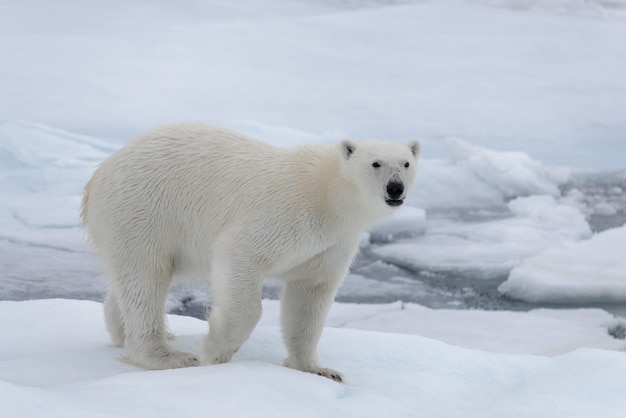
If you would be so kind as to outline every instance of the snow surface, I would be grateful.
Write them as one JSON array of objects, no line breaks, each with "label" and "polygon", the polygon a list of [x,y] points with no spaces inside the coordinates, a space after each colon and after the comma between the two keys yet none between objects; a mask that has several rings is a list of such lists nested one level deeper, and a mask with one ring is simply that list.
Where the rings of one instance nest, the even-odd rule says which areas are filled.
[{"label": "snow surface", "polygon": [[305,142],[312,133],[332,143],[344,136],[405,141],[418,137],[424,142],[425,157],[444,157],[443,139],[452,136],[492,149],[533,151],[534,156],[553,165],[623,168],[626,95],[626,41],[625,0],[362,0],[238,0],[184,0],[172,5],[169,1],[65,1],[62,7],[53,2],[8,0],[0,4],[0,119],[28,120],[100,137],[127,138],[165,122],[195,119],[228,126],[269,141],[276,140],[277,131],[289,132],[290,143]]},{"label": "snow surface", "polygon": [[508,296],[534,302],[569,302],[580,303],[584,301],[614,301],[621,302],[626,300],[626,256],[624,248],[626,241],[626,226],[597,233],[589,240],[551,247],[536,255],[525,259],[512,270],[507,281],[500,286],[499,290]]},{"label": "snow surface", "polygon": [[[251,416],[260,417],[379,417],[383,416],[474,417],[622,417],[626,402],[623,393],[626,376],[618,371],[626,368],[626,357],[623,353],[587,348],[552,357],[527,355],[497,354],[451,345],[425,337],[348,329],[325,328],[320,345],[320,355],[324,362],[343,371],[349,381],[344,385],[321,377],[288,369],[280,366],[285,354],[278,326],[260,325],[229,364],[160,371],[140,370],[119,360],[123,350],[111,347],[102,321],[100,304],[86,301],[47,300],[19,302],[0,302],[0,317],[12,319],[1,323],[3,343],[0,349],[0,400],[3,416],[45,417],[157,417],[213,415],[231,417]],[[169,316],[170,327],[178,337],[172,344],[196,352],[206,329],[206,323],[190,317]],[[349,309],[343,305],[344,312],[334,311],[330,318],[361,328],[377,329],[381,324],[376,319],[386,314],[376,312],[377,307],[358,306]],[[587,329],[578,333],[578,338],[592,337],[578,346],[598,345],[598,332],[610,319],[596,311],[586,315]],[[429,312],[396,309],[396,323],[409,323]],[[529,325],[536,321],[543,327],[542,313],[518,316]],[[543,340],[564,341],[568,339],[557,332]],[[568,312],[564,311],[554,321],[566,325]],[[506,330],[511,318],[493,321]]]},{"label": "snow surface", "polygon": [[570,206],[558,204],[552,196],[536,195],[528,197],[520,197],[508,202],[508,208],[514,216],[503,219],[474,223],[442,221],[434,221],[422,227],[423,234],[415,239],[405,240],[374,248],[373,252],[386,261],[412,269],[475,271],[486,279],[508,272],[523,259],[552,246],[565,242],[577,241],[591,236],[591,231],[585,218],[579,210]]}]

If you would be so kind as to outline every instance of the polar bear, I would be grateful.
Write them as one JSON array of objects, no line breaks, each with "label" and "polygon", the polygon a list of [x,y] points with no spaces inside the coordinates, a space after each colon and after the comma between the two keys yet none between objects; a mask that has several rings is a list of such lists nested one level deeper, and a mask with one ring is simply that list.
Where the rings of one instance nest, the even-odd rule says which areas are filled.
[{"label": "polar bear", "polygon": [[[307,145],[291,148],[278,148],[225,129],[197,123],[182,123],[159,128],[132,140],[100,165],[85,187],[80,217],[112,283],[104,303],[106,326],[115,345],[125,347],[128,361],[148,369],[161,369],[227,362],[248,338],[261,316],[262,280],[268,276],[284,281],[281,299],[281,325],[288,356],[284,364],[288,367],[342,381],[341,373],[320,366],[316,351],[328,310],[357,250],[362,232],[401,205],[414,180],[420,145],[417,140],[404,145],[389,142],[344,140],[338,145]],[[203,357],[171,349],[166,342],[168,333],[164,324],[164,304],[173,276],[208,276],[214,301],[209,318],[209,332],[203,344]]]}]

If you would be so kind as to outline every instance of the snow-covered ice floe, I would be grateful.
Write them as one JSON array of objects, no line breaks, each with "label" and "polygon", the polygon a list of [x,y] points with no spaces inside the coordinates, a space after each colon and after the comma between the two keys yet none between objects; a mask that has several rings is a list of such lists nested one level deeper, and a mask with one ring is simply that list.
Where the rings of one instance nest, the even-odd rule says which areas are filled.
[{"label": "snow-covered ice floe", "polygon": [[88,136],[77,134],[35,123],[17,122],[0,122],[0,238],[31,245],[41,245],[75,251],[84,249],[77,216],[82,188],[88,179],[96,165],[116,150],[117,146],[113,143]]},{"label": "snow-covered ice floe", "polygon": [[425,160],[410,203],[427,208],[424,212],[406,209],[373,229],[364,248],[384,261],[415,271],[454,272],[473,279],[509,278],[498,290],[510,297],[534,303],[560,303],[581,304],[622,302],[626,300],[626,259],[622,251],[626,238],[623,227],[610,229],[593,236],[589,217],[613,216],[624,211],[623,188],[615,184],[602,191],[591,189],[595,196],[588,196],[574,186],[577,180],[569,169],[548,166],[521,152],[500,152],[475,146],[459,139],[451,139],[446,142],[450,157],[447,161]]},{"label": "snow-covered ice floe", "polygon": [[[475,271],[478,277],[489,278],[506,274],[522,260],[547,248],[564,242],[577,241],[591,236],[591,230],[585,216],[579,208],[562,199],[560,188],[571,179],[569,169],[547,166],[522,152],[500,152],[472,145],[457,138],[446,141],[450,157],[447,161],[425,160],[409,203],[427,208],[425,214],[407,210],[398,212],[388,221],[373,229],[370,241],[375,244],[387,241],[388,245],[375,246],[371,251],[386,261],[414,270],[436,270]],[[455,219],[455,209],[457,213],[474,211],[478,220]],[[402,228],[406,231],[404,236],[396,232]],[[432,211],[436,216],[428,218],[428,211]],[[438,211],[443,211],[444,215],[437,216]]]},{"label": "snow-covered ice floe", "polygon": [[519,196],[540,195],[560,196],[560,187],[570,179],[571,169],[564,167],[550,166],[532,158],[526,152],[498,151],[471,144],[459,138],[447,138],[444,143],[448,158],[444,160],[428,160],[422,161],[414,192],[409,196],[408,203],[430,209],[481,208],[502,206],[506,201]]},{"label": "snow-covered ice floe", "polygon": [[[341,328],[325,328],[319,349],[323,362],[344,372],[348,382],[341,384],[313,375],[281,367],[285,354],[278,326],[261,324],[229,364],[160,371],[146,371],[119,361],[124,351],[110,346],[101,316],[101,305],[93,302],[62,300],[20,302],[0,302],[2,345],[0,349],[0,402],[3,416],[36,417],[135,417],[139,416],[162,417],[182,416],[265,417],[383,417],[531,417],[546,416],[622,418],[626,405],[623,389],[626,385],[626,355],[622,352],[586,348],[551,357],[528,355],[499,354],[452,345],[424,337]],[[172,343],[182,349],[198,351],[207,323],[190,317],[169,316],[170,327],[179,337]],[[372,307],[343,305],[331,315],[331,320],[345,320],[358,326],[377,328],[376,318],[386,315]],[[415,313],[423,315],[428,312],[396,309],[396,323],[410,324]],[[596,312],[586,318],[590,338],[606,319]],[[566,310],[552,318],[567,324]],[[512,317],[499,324],[504,334]],[[558,333],[548,338],[559,339]]]},{"label": "snow-covered ice floe", "polygon": [[626,226],[597,233],[588,240],[551,247],[536,255],[525,259],[511,271],[507,281],[500,285],[499,290],[508,296],[532,302],[582,303],[589,302],[621,302],[626,300]]},{"label": "snow-covered ice floe", "polygon": [[423,234],[415,239],[398,241],[386,245],[373,248],[372,251],[386,261],[414,270],[426,269],[443,271],[452,270],[478,273],[477,277],[481,277],[486,279],[505,274],[523,259],[562,242],[578,241],[591,235],[591,230],[582,213],[575,208],[558,203],[552,196],[531,196],[517,198],[509,202],[507,206],[512,216],[501,219],[479,222],[464,222],[436,219],[422,226]]}]

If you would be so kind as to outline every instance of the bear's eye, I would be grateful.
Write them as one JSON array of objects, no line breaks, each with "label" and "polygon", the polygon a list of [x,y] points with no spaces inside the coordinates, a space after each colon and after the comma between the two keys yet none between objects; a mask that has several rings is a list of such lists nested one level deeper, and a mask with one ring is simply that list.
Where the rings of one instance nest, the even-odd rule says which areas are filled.
[{"label": "bear's eye", "polygon": [[407,161],[404,165],[405,168],[408,168],[410,165],[409,161],[408,163]]},{"label": "bear's eye", "polygon": [[372,167],[377,168],[379,168],[381,166],[379,162],[377,162],[377,161],[373,163],[372,166]]}]

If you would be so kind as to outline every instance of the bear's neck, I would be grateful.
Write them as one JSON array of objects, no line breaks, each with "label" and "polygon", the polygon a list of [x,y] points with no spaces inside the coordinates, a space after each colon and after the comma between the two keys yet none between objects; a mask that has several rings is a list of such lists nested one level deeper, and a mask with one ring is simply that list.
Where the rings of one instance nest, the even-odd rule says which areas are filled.
[{"label": "bear's neck", "polygon": [[362,231],[372,226],[388,216],[386,212],[381,213],[371,206],[371,202],[366,199],[359,192],[358,186],[348,178],[338,176],[328,189],[327,200],[327,206],[330,210],[334,209],[335,216],[338,223],[337,228],[345,228]]},{"label": "bear's neck", "polygon": [[362,231],[372,226],[388,216],[391,211],[384,207],[380,210],[382,205],[372,205],[371,199],[363,195],[353,180],[342,174],[340,156],[336,149],[332,149],[333,158],[322,158],[311,174],[311,187],[321,187],[318,193],[313,193],[317,198],[316,206],[320,212],[318,216],[330,216],[334,229],[346,231]]}]

